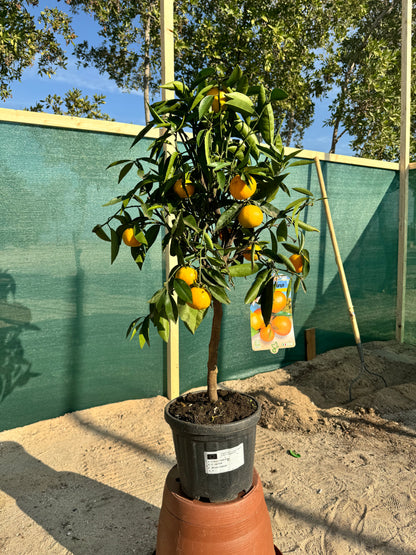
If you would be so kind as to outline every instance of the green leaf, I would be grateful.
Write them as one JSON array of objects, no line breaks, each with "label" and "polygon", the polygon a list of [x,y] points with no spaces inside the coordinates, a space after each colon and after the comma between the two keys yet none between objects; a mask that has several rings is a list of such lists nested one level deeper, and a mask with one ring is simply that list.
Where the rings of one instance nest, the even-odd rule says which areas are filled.
[{"label": "green leaf", "polygon": [[144,320],[140,328],[139,337],[139,341],[141,350],[146,342],[150,347],[149,336],[149,327],[150,319],[148,315]]},{"label": "green leaf", "polygon": [[266,326],[269,324],[272,311],[273,300],[274,290],[274,281],[272,276],[265,285],[263,289],[261,294],[260,299],[261,310],[264,322]]},{"label": "green leaf", "polygon": [[198,110],[198,115],[200,120],[202,119],[209,110],[213,103],[214,99],[214,95],[207,95],[202,100],[199,105]]},{"label": "green leaf", "polygon": [[92,232],[96,234],[102,240],[110,242],[111,240],[108,236],[104,231],[100,225],[96,225],[93,229]]},{"label": "green leaf", "polygon": [[222,213],[217,222],[216,227],[216,231],[218,231],[227,226],[231,221],[235,219],[236,214],[237,214],[241,207],[241,204],[237,203],[234,203],[231,207]]},{"label": "green leaf", "polygon": [[159,315],[159,319],[157,321],[156,325],[159,336],[166,342],[168,342],[169,336],[170,325],[169,320]]},{"label": "green leaf", "polygon": [[169,161],[167,166],[163,180],[164,183],[174,175],[175,171],[175,162],[179,154],[176,150],[169,157]]},{"label": "green leaf", "polygon": [[265,141],[269,144],[273,142],[274,134],[274,118],[273,109],[270,103],[267,103],[263,109],[262,114],[260,118],[258,127],[261,134]]},{"label": "green leaf", "polygon": [[148,246],[149,249],[155,241],[158,235],[159,231],[159,225],[153,225],[145,232],[146,243]]},{"label": "green leaf", "polygon": [[237,65],[233,70],[230,76],[226,82],[226,86],[230,87],[236,83],[242,77],[243,73],[240,67]]},{"label": "green leaf", "polygon": [[288,93],[282,89],[276,88],[275,88],[271,91],[271,95],[270,97],[272,101],[278,101],[286,99],[288,97]]},{"label": "green leaf", "polygon": [[120,236],[119,236],[115,230],[111,228],[111,264],[113,264],[118,254],[120,246],[121,240]]},{"label": "green leaf", "polygon": [[157,304],[165,292],[165,288],[161,288],[156,292],[148,302],[150,304]]},{"label": "green leaf", "polygon": [[298,226],[302,229],[306,231],[317,232],[321,231],[320,230],[302,221],[298,220]]},{"label": "green leaf", "polygon": [[211,162],[211,129],[208,129],[204,137],[204,148],[206,163],[208,166]]},{"label": "green leaf", "polygon": [[217,286],[211,286],[210,285],[209,290],[213,297],[221,303],[226,304],[230,304],[231,302],[227,295],[226,294],[224,288]]},{"label": "green leaf", "polygon": [[283,219],[277,228],[276,233],[276,237],[278,242],[285,241],[287,240],[288,232],[287,223],[285,219]]},{"label": "green leaf", "polygon": [[183,223],[184,221],[185,225],[189,227],[195,231],[199,232],[201,231],[197,224],[195,219],[193,215],[187,215],[187,216],[183,218]]},{"label": "green leaf", "polygon": [[253,104],[250,98],[242,93],[236,92],[226,93],[227,100],[225,104],[226,106],[239,113],[244,117],[246,117],[254,114],[255,112]]},{"label": "green leaf", "polygon": [[151,121],[141,130],[135,138],[130,148],[131,148],[137,144],[137,142],[138,142],[143,139],[148,132],[154,127],[155,123],[154,121]]},{"label": "green leaf", "polygon": [[255,264],[247,263],[243,263],[241,264],[236,264],[229,267],[229,272],[232,277],[245,277],[253,274],[259,271],[260,267],[258,264],[254,263]]},{"label": "green leaf", "polygon": [[108,169],[117,165],[124,163],[130,162],[132,160],[128,159],[122,159],[124,160],[119,160],[111,163],[108,165],[106,169]]},{"label": "green leaf", "polygon": [[295,191],[305,195],[313,196],[313,193],[307,189],[299,187],[293,187],[292,189]]},{"label": "green leaf", "polygon": [[119,174],[118,181],[119,184],[123,178],[128,174],[135,162],[133,161],[128,163],[121,169],[121,170]]},{"label": "green leaf", "polygon": [[190,331],[193,335],[201,323],[203,319],[207,313],[208,309],[204,310],[197,310],[193,308],[186,304],[182,304],[178,306],[179,312],[179,316],[189,331]]},{"label": "green leaf", "polygon": [[244,302],[246,304],[251,304],[257,297],[261,289],[264,284],[269,278],[271,274],[271,270],[265,269],[260,271],[257,276],[253,283],[249,289],[245,297]]},{"label": "green leaf", "polygon": [[168,319],[174,321],[175,317],[174,304],[177,305],[171,297],[169,293],[167,293],[164,298],[164,307],[165,313]]},{"label": "green leaf", "polygon": [[187,303],[187,302],[192,303],[192,298],[191,287],[184,281],[180,279],[175,278],[173,283],[174,289],[180,299]]},{"label": "green leaf", "polygon": [[[190,112],[191,111],[201,102],[204,97],[206,97],[208,92],[216,85],[212,84],[211,84],[206,86],[202,89],[198,93],[194,99],[194,100],[190,108]],[[212,95],[207,95],[210,96],[214,96]]]},{"label": "green leaf", "polygon": [[278,253],[278,256],[281,260],[291,272],[296,272],[296,270],[293,264],[288,257],[280,253]]},{"label": "green leaf", "polygon": [[236,131],[241,138],[246,142],[252,153],[257,160],[259,156],[259,146],[257,138],[254,131],[243,121],[235,121],[235,127]]},{"label": "green leaf", "polygon": [[104,207],[116,204],[124,200],[125,197],[123,196],[119,196],[114,198],[108,202],[104,204],[103,203],[103,208]]}]

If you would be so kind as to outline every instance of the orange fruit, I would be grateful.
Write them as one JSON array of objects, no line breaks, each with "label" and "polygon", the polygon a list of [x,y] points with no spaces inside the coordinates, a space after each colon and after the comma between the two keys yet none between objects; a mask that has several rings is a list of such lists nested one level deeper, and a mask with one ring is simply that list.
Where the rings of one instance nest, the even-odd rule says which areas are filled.
[{"label": "orange fruit", "polygon": [[191,183],[189,180],[185,180],[185,185],[181,179],[176,181],[173,187],[174,192],[181,198],[186,198],[190,197],[194,194],[195,188]]},{"label": "orange fruit", "polygon": [[197,280],[198,274],[196,269],[189,266],[183,266],[176,272],[175,277],[182,280],[190,286]]},{"label": "orange fruit", "polygon": [[260,329],[260,337],[263,341],[268,342],[272,341],[274,337],[275,333],[270,324]]},{"label": "orange fruit", "polygon": [[292,263],[295,268],[297,273],[301,273],[303,269],[303,256],[300,254],[293,254],[289,259]]},{"label": "orange fruit", "polygon": [[253,205],[245,205],[241,210],[238,216],[238,220],[241,226],[245,228],[253,228],[258,226],[262,223],[263,219],[263,213],[261,209],[257,206]]},{"label": "orange fruit", "polygon": [[[243,256],[246,260],[251,261],[251,256],[252,246],[249,246],[248,248],[243,251]],[[256,253],[256,251],[261,251],[261,247],[258,245],[254,245],[254,249]],[[253,256],[254,261],[258,260],[258,258],[259,258],[257,254],[254,254],[254,258]]]},{"label": "orange fruit", "polygon": [[134,229],[131,227],[125,229],[122,235],[122,238],[124,242],[127,246],[134,247],[140,246],[142,244],[135,238],[134,233]]},{"label": "orange fruit", "polygon": [[281,311],[285,308],[287,301],[286,295],[281,291],[279,290],[275,290],[274,293],[273,298],[272,313],[277,313]]},{"label": "orange fruit", "polygon": [[229,191],[232,197],[236,200],[244,200],[249,198],[255,193],[257,186],[255,179],[251,176],[248,176],[248,184],[239,176],[241,175],[236,175],[231,181],[229,187]]},{"label": "orange fruit", "polygon": [[265,327],[265,325],[263,317],[261,312],[261,308],[258,309],[250,313],[250,320],[251,326],[254,330],[258,330]]},{"label": "orange fruit", "polygon": [[211,95],[215,97],[212,104],[212,108],[215,113],[217,113],[221,110],[227,108],[224,105],[226,101],[226,97],[224,92],[219,90],[217,87],[214,87],[208,91],[207,95]]},{"label": "orange fruit", "polygon": [[205,289],[201,287],[191,287],[192,299],[192,303],[188,303],[188,305],[195,309],[200,310],[205,309],[209,307],[211,302],[211,296],[209,292]]},{"label": "orange fruit", "polygon": [[275,316],[271,321],[271,325],[273,329],[277,335],[284,336],[288,335],[291,330],[292,326],[292,324],[290,318],[286,316],[282,315],[280,316]]}]

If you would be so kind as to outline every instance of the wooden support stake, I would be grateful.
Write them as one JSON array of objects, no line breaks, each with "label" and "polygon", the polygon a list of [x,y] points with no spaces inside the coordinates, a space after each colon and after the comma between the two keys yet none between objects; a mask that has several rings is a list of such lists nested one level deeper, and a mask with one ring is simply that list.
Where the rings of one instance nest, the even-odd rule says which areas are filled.
[{"label": "wooden support stake", "polygon": [[[160,0],[161,26],[161,52],[162,82],[166,83],[174,80],[174,60],[173,9],[173,0]],[[169,340],[167,346],[167,395],[170,400],[179,396],[180,392],[179,357],[179,328],[178,323],[170,322],[170,329]],[[171,270],[177,263],[176,257],[171,257],[169,253],[169,246],[167,246],[165,259],[166,275],[168,277]],[[162,99],[167,100],[174,97],[174,91],[170,91],[166,89],[162,89]],[[174,147],[174,145],[168,145],[165,153],[168,154]]]},{"label": "wooden support stake", "polygon": [[307,328],[309,329],[305,329],[305,343],[306,359],[307,361],[311,360],[316,357],[316,337],[315,328]]}]

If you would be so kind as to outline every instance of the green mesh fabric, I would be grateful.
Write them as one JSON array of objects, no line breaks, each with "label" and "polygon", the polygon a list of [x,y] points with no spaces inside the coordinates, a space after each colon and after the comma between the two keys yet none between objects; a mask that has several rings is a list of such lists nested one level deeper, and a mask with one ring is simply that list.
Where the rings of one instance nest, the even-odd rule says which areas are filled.
[{"label": "green mesh fabric", "polygon": [[106,171],[106,166],[112,161],[129,157],[132,137],[63,129],[0,123],[1,152],[0,157],[1,189],[0,254],[0,429],[5,429],[56,416],[74,410],[131,398],[151,396],[162,393],[166,369],[164,345],[155,336],[151,349],[140,350],[138,342],[124,339],[127,327],[135,315],[145,311],[154,287],[162,284],[162,256],[156,247],[152,253],[146,278],[140,274],[127,249],[122,249],[114,264],[110,266],[110,247],[91,232],[95,224],[103,221],[113,213],[113,207],[103,208],[103,204],[118,194],[118,167]]},{"label": "green mesh fabric", "polygon": [[416,169],[412,169],[409,174],[409,195],[408,199],[409,203],[408,220],[407,263],[406,288],[405,297],[405,332],[404,336],[405,342],[416,345]]},{"label": "green mesh fabric", "polygon": [[[166,393],[166,347],[154,332],[151,338],[151,348],[140,349],[137,340],[125,340],[126,329],[132,319],[147,312],[147,301],[164,280],[163,258],[159,249],[153,248],[145,264],[146,272],[139,272],[127,249],[122,249],[114,264],[110,265],[110,247],[91,232],[94,225],[112,214],[114,208],[101,206],[129,185],[117,185],[118,168],[105,169],[110,162],[139,155],[139,147],[129,152],[132,137],[101,133],[0,122],[1,221],[0,229],[0,430],[20,426],[75,410],[126,399],[147,397]],[[336,233],[363,341],[393,339],[395,327],[399,186],[398,172],[333,163],[321,163]],[[294,301],[294,319],[297,347],[275,354],[251,351],[248,305],[242,303],[251,279],[241,279],[230,295],[233,304],[225,306],[219,357],[220,380],[247,377],[304,358],[304,328],[316,327],[317,352],[355,343],[338,274],[322,203],[317,202],[306,214],[306,221],[322,230],[307,237],[313,265],[307,281],[308,293],[299,292]],[[211,321],[208,316],[194,337],[180,324],[181,391],[204,383]],[[292,168],[287,185],[309,188],[319,198],[320,192],[314,164]],[[288,205],[288,198],[283,194],[274,201],[280,207]],[[412,276],[412,246],[409,250],[409,284]],[[409,324],[409,339],[415,339],[416,329]],[[414,235],[409,232],[409,247],[415,243]]]},{"label": "green mesh fabric", "polygon": [[[394,339],[395,334],[399,185],[398,172],[334,163],[321,163],[336,235],[360,331],[362,341]],[[230,296],[232,303],[225,306],[219,361],[219,379],[223,380],[247,377],[260,372],[270,371],[295,361],[305,359],[304,329],[316,328],[316,344],[318,353],[346,345],[354,345],[355,341],[328,230],[323,204],[318,202],[306,213],[306,222],[320,229],[320,233],[308,233],[307,245],[311,255],[311,270],[306,282],[307,294],[300,289],[294,300],[294,322],[297,344],[295,348],[280,351],[276,354],[252,351],[250,340],[249,307],[242,303],[251,281],[242,279]],[[210,321],[203,321],[203,329],[193,337],[183,328],[180,338],[181,385],[183,389],[204,383],[210,326]],[[308,188],[319,199],[320,191],[315,165],[293,167],[287,181],[287,185]],[[280,209],[288,204],[287,196],[279,194],[274,202]]]}]

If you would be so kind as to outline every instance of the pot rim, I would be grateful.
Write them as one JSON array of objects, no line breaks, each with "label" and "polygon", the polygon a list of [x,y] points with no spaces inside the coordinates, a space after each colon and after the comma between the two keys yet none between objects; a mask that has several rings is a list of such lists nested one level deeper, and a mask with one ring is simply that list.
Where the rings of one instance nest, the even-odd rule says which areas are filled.
[{"label": "pot rim", "polygon": [[[194,433],[198,435],[205,434],[210,436],[217,435],[226,435],[231,432],[237,431],[241,431],[256,425],[260,418],[261,414],[261,404],[259,400],[253,396],[242,392],[237,392],[255,401],[257,408],[251,415],[240,420],[223,424],[199,424],[178,419],[169,412],[170,407],[181,395],[170,401],[165,405],[164,413],[166,422],[174,429],[179,429],[186,430],[187,433]],[[192,391],[197,393],[200,391]]]}]

